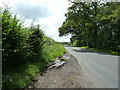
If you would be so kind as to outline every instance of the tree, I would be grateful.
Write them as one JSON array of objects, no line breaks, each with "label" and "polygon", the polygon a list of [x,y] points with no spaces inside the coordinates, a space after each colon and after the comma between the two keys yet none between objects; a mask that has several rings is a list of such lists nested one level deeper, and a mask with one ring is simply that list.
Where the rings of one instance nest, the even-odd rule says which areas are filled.
[{"label": "tree", "polygon": [[2,10],[4,11],[0,13],[2,13],[2,51],[3,55],[2,53],[3,57],[3,66],[5,65],[12,64],[13,66],[16,65],[17,61],[18,62],[23,60],[19,60],[17,59],[22,57],[23,58],[26,54],[27,53],[23,50],[25,50],[26,42],[26,35],[24,35],[25,31],[25,30],[22,26],[22,22],[18,19],[17,19],[16,15],[12,16],[12,15],[9,11],[9,9],[5,8],[7,9]]},{"label": "tree", "polygon": [[30,55],[33,57],[35,57],[39,59],[42,58],[43,52],[44,48],[43,50],[44,46],[44,34],[42,30],[40,28],[38,24],[37,27],[33,27],[29,28],[32,29],[29,31],[33,31],[32,32],[29,38],[30,52],[32,53]]},{"label": "tree", "polygon": [[120,47],[119,46],[119,42],[117,39],[117,37],[119,37],[120,29],[118,29],[119,25],[119,11],[120,3],[118,2],[107,2],[103,3],[99,2],[71,2],[73,3],[71,7],[68,8],[68,12],[65,14],[66,18],[66,19],[63,23],[63,25],[59,28],[60,36],[63,36],[68,34],[72,34],[72,38],[71,39],[73,43],[73,36],[74,38],[75,36],[74,40],[77,41],[77,45],[80,46],[84,46],[86,45],[90,47],[97,48],[112,50],[118,51]]}]

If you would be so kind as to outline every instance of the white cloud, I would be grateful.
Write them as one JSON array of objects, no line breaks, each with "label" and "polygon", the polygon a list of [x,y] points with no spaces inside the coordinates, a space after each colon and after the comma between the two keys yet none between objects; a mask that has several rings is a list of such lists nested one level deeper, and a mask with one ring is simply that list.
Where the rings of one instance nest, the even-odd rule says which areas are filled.
[{"label": "white cloud", "polygon": [[59,41],[69,41],[70,35],[66,37],[61,37],[57,36],[59,35],[58,29],[62,24],[65,19],[64,13],[65,15],[68,5],[68,4],[67,0],[4,0],[4,2],[9,2],[9,6],[12,7],[13,12],[18,14],[22,16],[22,17],[26,17],[28,16],[26,23],[25,23],[27,27],[30,23],[31,25],[31,21],[35,20],[36,22],[34,23],[40,24],[43,30],[44,28],[46,35],[52,37],[54,40]]}]

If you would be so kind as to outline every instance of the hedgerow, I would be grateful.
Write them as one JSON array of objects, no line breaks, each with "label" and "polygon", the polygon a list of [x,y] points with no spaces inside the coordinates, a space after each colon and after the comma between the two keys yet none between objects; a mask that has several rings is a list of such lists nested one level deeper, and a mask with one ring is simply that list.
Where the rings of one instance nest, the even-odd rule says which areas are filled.
[{"label": "hedgerow", "polygon": [[3,80],[2,85],[3,83],[3,88],[23,88],[31,82],[32,78],[41,73],[42,70],[44,69],[45,65],[51,61],[53,61],[55,57],[63,55],[65,51],[64,46],[50,38],[45,35],[42,29],[40,29],[40,25],[33,25],[29,27],[24,27],[23,22],[23,21],[17,18],[17,15],[12,14],[8,8],[4,8],[6,9],[0,9],[0,14],[2,18],[2,58],[3,74],[2,78]]}]

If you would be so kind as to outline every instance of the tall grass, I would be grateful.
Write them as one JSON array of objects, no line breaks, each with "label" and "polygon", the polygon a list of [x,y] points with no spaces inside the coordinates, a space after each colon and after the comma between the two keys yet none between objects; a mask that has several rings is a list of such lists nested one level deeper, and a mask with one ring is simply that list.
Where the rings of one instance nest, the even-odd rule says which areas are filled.
[{"label": "tall grass", "polygon": [[55,42],[52,42],[55,44],[48,46],[44,47],[46,48],[45,53],[47,53],[43,55],[42,60],[36,60],[34,57],[34,61],[29,61],[20,66],[13,69],[12,67],[12,70],[8,70],[13,72],[10,72],[4,76],[3,77],[3,88],[23,88],[30,83],[31,83],[32,79],[37,75],[42,73],[43,70],[47,64],[48,63],[55,60],[55,57],[62,56],[66,51],[62,44],[59,44]]},{"label": "tall grass", "polygon": [[48,52],[49,54],[44,55],[45,58],[51,61],[53,61],[55,57],[61,56],[65,53],[63,52],[66,52],[65,48],[63,48],[63,45],[59,44],[55,44],[52,46],[50,46],[46,48],[50,48],[46,50],[47,54]]}]

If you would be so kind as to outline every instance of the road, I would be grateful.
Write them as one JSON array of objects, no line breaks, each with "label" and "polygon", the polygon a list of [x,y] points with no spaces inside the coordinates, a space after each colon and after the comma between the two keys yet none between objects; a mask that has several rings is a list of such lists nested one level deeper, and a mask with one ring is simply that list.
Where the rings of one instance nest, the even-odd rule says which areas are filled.
[{"label": "road", "polygon": [[77,47],[65,47],[67,51],[75,57],[77,58],[79,64],[82,68],[83,77],[87,79],[86,86],[86,88],[118,88],[118,56],[115,55],[111,55],[98,52],[92,51],[86,50],[88,49],[84,49]]}]

